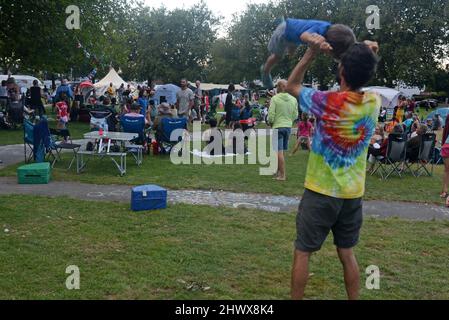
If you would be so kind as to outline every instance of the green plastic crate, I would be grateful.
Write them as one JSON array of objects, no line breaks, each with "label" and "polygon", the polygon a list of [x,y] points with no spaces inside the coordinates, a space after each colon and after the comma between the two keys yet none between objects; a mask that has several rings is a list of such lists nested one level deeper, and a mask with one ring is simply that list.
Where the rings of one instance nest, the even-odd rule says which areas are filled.
[{"label": "green plastic crate", "polygon": [[37,163],[33,164],[27,165],[22,166],[17,169],[18,183],[21,184],[48,184],[51,179],[51,167],[50,163]]}]

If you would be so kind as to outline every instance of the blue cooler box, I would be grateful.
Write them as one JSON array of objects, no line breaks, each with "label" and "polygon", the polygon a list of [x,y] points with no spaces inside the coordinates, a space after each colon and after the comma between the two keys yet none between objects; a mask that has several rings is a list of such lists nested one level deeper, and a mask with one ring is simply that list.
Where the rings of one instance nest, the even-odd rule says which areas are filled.
[{"label": "blue cooler box", "polygon": [[131,207],[133,211],[143,211],[152,210],[167,209],[167,190],[161,187],[154,185],[146,185],[142,186],[136,187],[132,189],[131,203]]}]

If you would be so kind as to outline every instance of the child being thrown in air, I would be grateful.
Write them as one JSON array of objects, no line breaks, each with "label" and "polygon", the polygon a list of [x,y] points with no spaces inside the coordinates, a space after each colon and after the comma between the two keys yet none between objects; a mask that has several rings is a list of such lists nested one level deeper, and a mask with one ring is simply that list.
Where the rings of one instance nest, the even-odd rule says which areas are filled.
[{"label": "child being thrown in air", "polygon": [[[353,31],[350,27],[340,24],[332,24],[326,21],[314,20],[288,19],[279,25],[273,34],[269,43],[268,48],[271,54],[261,69],[262,80],[264,85],[268,89],[272,89],[274,85],[272,80],[271,71],[276,64],[283,58],[287,52],[289,56],[293,56],[296,50],[300,45],[304,44],[308,45],[318,38],[324,40],[320,48],[322,52],[327,54],[339,61],[344,53],[357,41]],[[364,41],[376,54],[378,50],[378,45],[376,42]]]}]

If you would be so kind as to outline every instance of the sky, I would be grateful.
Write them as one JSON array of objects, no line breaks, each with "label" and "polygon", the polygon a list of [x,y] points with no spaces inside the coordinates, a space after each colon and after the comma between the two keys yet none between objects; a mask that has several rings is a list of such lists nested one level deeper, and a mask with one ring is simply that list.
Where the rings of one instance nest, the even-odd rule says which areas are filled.
[{"label": "sky", "polygon": [[[251,3],[263,3],[267,0],[223,0],[225,1],[217,0],[204,0],[204,1],[215,15],[224,17],[224,21],[222,21],[225,25],[229,23],[232,19],[233,14],[245,10],[246,6]],[[146,5],[157,8],[164,4],[168,9],[181,8],[183,7],[188,8],[195,4],[199,2],[199,0],[145,0]],[[226,33],[220,32],[221,37]]]}]

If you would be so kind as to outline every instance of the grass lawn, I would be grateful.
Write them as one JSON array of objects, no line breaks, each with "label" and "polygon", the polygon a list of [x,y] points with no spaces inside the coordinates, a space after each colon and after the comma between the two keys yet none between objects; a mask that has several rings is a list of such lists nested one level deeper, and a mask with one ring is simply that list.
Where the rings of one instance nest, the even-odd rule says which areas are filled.
[{"label": "grass lawn", "polygon": [[[23,144],[23,137],[24,133],[22,127],[14,130],[0,130],[0,146],[8,145]],[[72,136],[72,139],[83,139],[83,135],[90,130],[89,124],[77,122],[73,122],[68,124],[68,128]],[[49,128],[56,128],[56,121],[50,119],[49,124]]]},{"label": "grass lawn", "polygon": [[[275,214],[250,210],[239,210],[181,205],[173,206],[164,211],[139,213],[132,213],[127,205],[78,201],[63,198],[55,199],[40,197],[11,196],[0,198],[0,299],[276,299],[288,299],[295,224],[295,214]],[[362,290],[362,299],[449,299],[447,266],[448,260],[449,222],[408,222],[395,219],[385,220],[368,219],[364,226],[361,242],[356,251],[362,271],[362,286],[366,281],[364,270],[372,264],[381,269],[381,289],[377,291]],[[308,299],[345,299],[341,268],[330,237],[322,251],[313,257],[310,271],[312,275],[306,294]],[[70,291],[65,288],[66,268],[70,265],[79,266],[81,276],[81,291]]]},{"label": "grass lawn", "polygon": [[[288,182],[274,182],[271,176],[261,176],[259,171],[260,165],[174,165],[168,156],[153,156],[145,157],[143,166],[137,167],[133,162],[130,156],[128,160],[127,176],[120,177],[113,163],[107,159],[101,161],[95,158],[89,162],[85,172],[78,175],[74,169],[67,171],[68,163],[71,159],[70,155],[64,155],[64,161],[57,164],[52,176],[57,180],[76,181],[87,183],[100,184],[137,185],[153,183],[172,189],[223,190],[227,191],[251,193],[261,193],[291,196],[300,196],[305,191],[303,187],[308,159],[308,153],[302,151],[294,156],[287,156],[287,164]],[[425,177],[415,178],[410,174],[402,179],[395,176],[387,181],[381,180],[379,176],[368,176],[366,200],[379,200],[435,203],[442,204],[440,197],[443,167],[437,166],[433,177]],[[0,171],[0,176],[15,176],[17,166],[12,166]]]},{"label": "grass lawn", "polygon": [[[15,130],[0,130],[0,146],[9,145],[19,144],[23,144],[23,137],[24,133],[22,128],[19,128]],[[90,130],[89,124],[78,122],[72,122],[68,124],[68,128],[72,136],[72,139],[83,139],[83,135]],[[56,115],[51,111],[51,106],[47,105],[46,108],[47,114],[49,118],[49,124],[50,128],[56,128]]]}]

